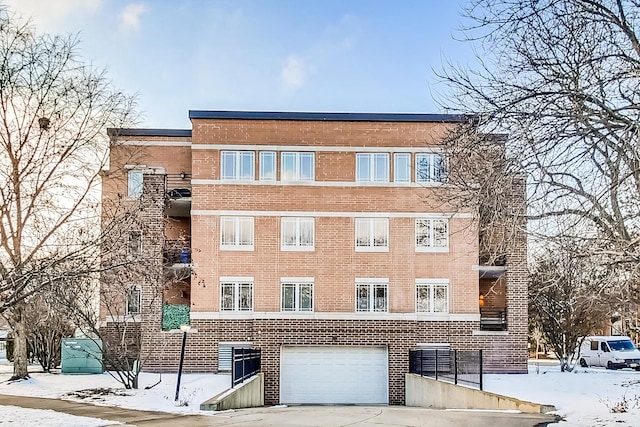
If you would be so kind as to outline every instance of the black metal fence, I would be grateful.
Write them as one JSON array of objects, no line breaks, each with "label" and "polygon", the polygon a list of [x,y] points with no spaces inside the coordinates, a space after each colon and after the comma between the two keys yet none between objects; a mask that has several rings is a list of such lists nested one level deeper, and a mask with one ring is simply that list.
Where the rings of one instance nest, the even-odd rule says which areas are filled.
[{"label": "black metal fence", "polygon": [[435,349],[420,349],[418,350],[410,350],[409,355],[409,368],[410,372],[442,381],[474,387],[483,390],[482,354],[482,350],[457,350]]},{"label": "black metal fence", "polygon": [[257,373],[261,370],[261,349],[232,348],[232,387],[243,382],[245,379],[249,378]]}]

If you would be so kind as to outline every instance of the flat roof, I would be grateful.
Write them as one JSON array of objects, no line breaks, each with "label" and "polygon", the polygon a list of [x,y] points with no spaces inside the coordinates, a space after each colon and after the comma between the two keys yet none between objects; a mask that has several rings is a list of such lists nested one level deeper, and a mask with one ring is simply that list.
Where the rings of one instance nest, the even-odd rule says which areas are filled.
[{"label": "flat roof", "polygon": [[228,119],[251,120],[289,120],[312,121],[360,121],[383,122],[454,122],[459,123],[474,120],[476,116],[467,114],[432,114],[410,113],[355,113],[333,112],[329,113],[325,112],[286,112],[264,111],[236,111],[204,110],[189,110],[189,119]]},{"label": "flat roof", "polygon": [[130,128],[108,128],[107,133],[109,137],[118,136],[148,136],[171,137],[191,137],[192,133],[191,129],[174,129]]}]

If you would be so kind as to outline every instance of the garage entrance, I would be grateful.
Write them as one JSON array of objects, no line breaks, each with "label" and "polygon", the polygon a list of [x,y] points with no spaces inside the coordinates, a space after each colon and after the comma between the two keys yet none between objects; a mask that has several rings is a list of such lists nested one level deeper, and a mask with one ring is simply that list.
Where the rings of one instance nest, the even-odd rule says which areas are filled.
[{"label": "garage entrance", "polygon": [[388,355],[386,347],[345,346],[282,346],[280,366],[280,402],[284,404],[388,404]]}]

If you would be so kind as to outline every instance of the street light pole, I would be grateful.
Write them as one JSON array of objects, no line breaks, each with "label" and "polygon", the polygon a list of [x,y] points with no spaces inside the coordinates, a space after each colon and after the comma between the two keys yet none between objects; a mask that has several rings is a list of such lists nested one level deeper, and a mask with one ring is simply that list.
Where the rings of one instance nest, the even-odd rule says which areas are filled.
[{"label": "street light pole", "polygon": [[184,358],[186,341],[187,335],[190,329],[190,325],[180,325],[180,329],[183,333],[180,360],[176,387],[175,400],[177,402],[179,398],[179,394],[181,378],[183,367]]}]

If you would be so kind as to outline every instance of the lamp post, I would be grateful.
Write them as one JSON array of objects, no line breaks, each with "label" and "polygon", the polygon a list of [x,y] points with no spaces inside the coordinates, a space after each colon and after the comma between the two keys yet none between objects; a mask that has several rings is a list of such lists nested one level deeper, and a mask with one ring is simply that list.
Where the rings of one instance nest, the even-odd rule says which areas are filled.
[{"label": "lamp post", "polygon": [[180,325],[180,329],[183,333],[180,360],[176,387],[175,400],[177,402],[179,398],[179,394],[181,378],[183,366],[187,334],[191,329],[190,325]]}]

